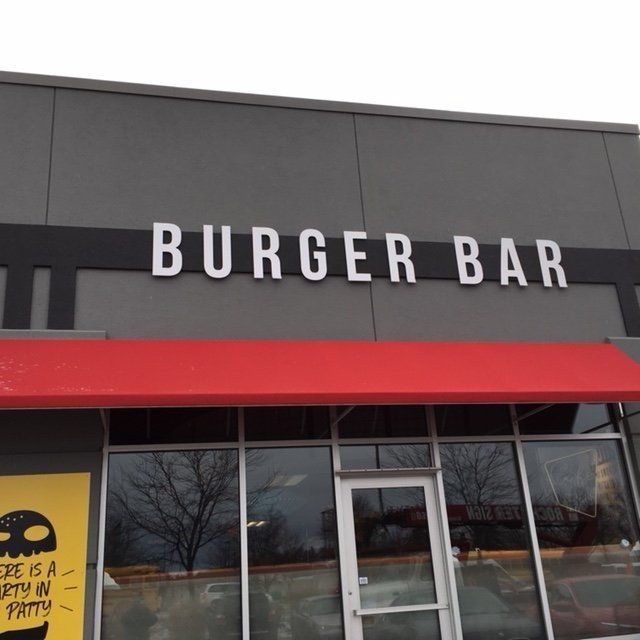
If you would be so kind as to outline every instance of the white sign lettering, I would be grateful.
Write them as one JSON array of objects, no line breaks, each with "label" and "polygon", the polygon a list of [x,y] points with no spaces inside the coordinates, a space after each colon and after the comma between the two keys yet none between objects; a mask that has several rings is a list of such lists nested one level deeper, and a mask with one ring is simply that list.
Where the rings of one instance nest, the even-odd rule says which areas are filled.
[{"label": "white sign lettering", "polygon": [[[173,276],[179,274],[182,268],[182,253],[178,248],[181,242],[181,230],[177,225],[169,223],[154,223],[153,228],[153,246],[152,275],[159,276]],[[168,266],[164,266],[164,255],[170,256],[172,263]],[[165,241],[165,233],[169,235],[168,241]]]},{"label": "white sign lettering", "polygon": [[524,274],[514,242],[513,238],[501,238],[500,282],[501,285],[508,286],[510,279],[515,278],[520,286],[524,287],[528,284]]},{"label": "white sign lettering", "polygon": [[[477,241],[473,238],[469,236],[454,236],[454,241],[459,278],[461,284],[475,285],[483,282],[483,269],[479,259],[479,247]],[[471,273],[468,272],[471,268]]]},{"label": "white sign lettering", "polygon": [[[183,257],[181,249],[182,230],[174,223],[153,223],[152,275],[163,277],[176,276],[183,270]],[[221,226],[215,234],[213,225],[203,225],[203,271],[213,279],[224,279],[233,271],[232,231],[230,226]],[[251,238],[253,276],[257,279],[265,279],[265,264],[268,263],[271,279],[282,279],[279,233],[271,227],[252,227]],[[320,230],[309,228],[303,230],[298,237],[300,274],[308,281],[322,281],[328,274],[327,240]],[[384,238],[389,278],[391,282],[416,283],[416,270],[410,237],[400,233],[385,233]],[[380,255],[376,256],[375,269],[369,262],[369,271],[366,266],[368,257],[366,249],[367,233],[363,231],[343,231],[344,263],[348,280],[354,282],[370,282],[372,278],[371,269],[380,273]],[[459,282],[463,285],[479,285],[485,278],[480,245],[472,236],[453,235],[453,245]],[[567,288],[567,281],[559,245],[551,239],[537,239],[536,248],[540,272],[529,276],[539,278],[541,273],[543,287]],[[522,287],[528,287],[528,282],[513,238],[500,238],[499,278],[501,286],[508,286],[515,282]],[[336,240],[332,240],[330,246],[335,247]],[[287,262],[291,270],[290,255]]]},{"label": "white sign lettering", "polygon": [[[325,251],[314,251],[311,254],[310,244],[310,240],[313,239],[317,247],[322,248],[326,246],[325,238],[321,232],[314,229],[306,229],[301,232],[299,240],[301,269],[303,276],[307,279],[313,281],[318,281],[324,279],[327,274],[327,263]],[[315,261],[315,269],[311,263],[311,255]]]},{"label": "white sign lettering", "polygon": [[[415,272],[413,264],[410,258],[412,251],[410,239],[406,235],[397,233],[385,233],[390,274],[390,278],[392,282],[400,282],[399,265],[402,264],[404,268],[407,282],[412,283],[416,282]],[[398,253],[398,245],[401,249]]]},{"label": "white sign lettering", "polygon": [[371,273],[358,273],[356,262],[366,260],[366,253],[363,251],[355,251],[355,240],[367,240],[367,233],[363,231],[344,231],[343,235],[344,237],[345,255],[347,266],[347,275],[349,281],[357,281],[366,282],[371,281]]},{"label": "white sign lettering", "polygon": [[203,244],[204,266],[205,272],[211,277],[217,279],[225,278],[230,274],[232,267],[231,230],[231,226],[221,226],[221,265],[218,269],[214,265],[214,238],[212,225],[203,225]]},{"label": "white sign lettering", "polygon": [[[252,227],[252,233],[253,255],[253,264],[254,278],[259,279],[264,279],[264,261],[269,260],[271,268],[271,277],[274,279],[281,279],[281,264],[277,252],[279,248],[279,238],[278,234],[274,229],[266,227]],[[266,248],[264,245],[265,238],[268,242]]]}]

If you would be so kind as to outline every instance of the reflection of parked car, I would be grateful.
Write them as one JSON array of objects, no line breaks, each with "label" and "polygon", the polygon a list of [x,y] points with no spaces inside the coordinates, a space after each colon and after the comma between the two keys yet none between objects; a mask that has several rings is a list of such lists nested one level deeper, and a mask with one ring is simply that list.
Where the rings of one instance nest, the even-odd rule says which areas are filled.
[{"label": "reflection of parked car", "polygon": [[[541,624],[528,619],[487,589],[479,587],[459,587],[458,591],[461,613],[461,619],[465,640],[483,640],[487,638],[501,638],[501,640],[541,640],[544,636]],[[393,613],[375,616],[375,621],[368,630],[367,637],[373,640],[407,640],[411,638],[423,638],[440,637],[437,615],[432,611],[416,611]],[[400,596],[393,601],[392,606],[410,606],[424,603],[423,593],[409,593]]]},{"label": "reflection of parked car", "polygon": [[211,583],[206,585],[204,590],[200,595],[201,602],[208,604],[223,597],[225,594],[238,593],[240,590],[240,584],[237,582],[226,582],[224,583]]},{"label": "reflection of parked car", "polygon": [[[228,593],[217,599],[212,601],[209,611],[209,618],[208,622],[209,632],[212,638],[229,640],[242,638],[241,617],[241,602],[240,591],[234,593]],[[251,638],[262,640],[276,640],[278,636],[278,628],[280,620],[280,609],[269,595],[263,592],[251,591],[249,595],[250,599],[250,624]]]},{"label": "reflection of parked car", "polygon": [[317,596],[304,599],[299,602],[296,608],[291,614],[291,629],[294,640],[337,640],[343,638],[342,624],[341,599],[336,594],[327,596]]},{"label": "reflection of parked car", "polygon": [[583,576],[558,580],[549,587],[549,601],[554,631],[567,638],[579,638],[593,636],[630,634],[640,632],[640,577],[610,574],[595,576]]}]

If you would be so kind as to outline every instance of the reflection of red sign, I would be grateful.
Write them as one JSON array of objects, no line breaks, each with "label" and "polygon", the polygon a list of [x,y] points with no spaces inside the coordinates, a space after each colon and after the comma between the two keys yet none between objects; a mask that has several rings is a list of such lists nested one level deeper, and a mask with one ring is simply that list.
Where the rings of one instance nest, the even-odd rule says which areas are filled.
[{"label": "reflection of red sign", "polygon": [[[512,525],[521,525],[524,519],[522,505],[448,505],[447,509],[450,525],[496,524]],[[565,525],[589,519],[584,514],[568,510],[556,505],[540,505],[533,508],[536,525],[541,526]]]},{"label": "reflection of red sign", "polygon": [[427,518],[427,515],[423,507],[412,507],[404,510],[404,514],[409,523],[413,525],[426,522]]},{"label": "reflection of red sign", "polygon": [[426,522],[427,518],[426,512],[423,506],[418,505],[413,507],[395,508],[386,509],[382,514],[379,512],[369,512],[365,515],[354,514],[355,521],[357,525],[364,525],[364,523],[375,526],[379,524],[388,525],[392,524],[402,527],[413,527],[421,525]]}]

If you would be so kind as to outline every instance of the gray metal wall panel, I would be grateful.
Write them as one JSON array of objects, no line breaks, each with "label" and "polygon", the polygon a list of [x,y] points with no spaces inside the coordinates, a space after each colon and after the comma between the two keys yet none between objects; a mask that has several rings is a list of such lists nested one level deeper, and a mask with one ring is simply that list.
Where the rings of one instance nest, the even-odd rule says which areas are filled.
[{"label": "gray metal wall panel", "polygon": [[619,337],[610,337],[608,342],[610,342],[623,351],[630,357],[637,362],[640,363],[640,338],[628,337]]},{"label": "gray metal wall panel", "polygon": [[613,134],[604,133],[606,143],[612,171],[623,216],[629,238],[631,248],[640,250],[640,139],[635,135]]},{"label": "gray metal wall panel", "polygon": [[0,84],[0,223],[45,223],[53,101],[54,90],[48,88]]},{"label": "gray metal wall panel", "polygon": [[[17,454],[92,452],[101,451],[103,443],[103,428],[98,409],[66,411],[62,410],[0,410],[1,430],[0,455]],[[28,438],[24,437],[26,433],[30,434]]]},{"label": "gray metal wall panel", "polygon": [[377,281],[373,285],[373,298],[378,340],[501,340],[528,341],[601,341],[606,335],[624,335],[625,331],[614,287],[607,285],[570,285],[568,289],[545,289],[540,285],[533,284],[522,290],[516,286],[502,287],[496,282],[486,282],[477,286],[463,286],[454,281],[430,280],[411,285]]},{"label": "gray metal wall panel", "polygon": [[627,244],[608,165],[602,133],[463,123],[453,123],[371,116],[356,116],[367,230],[375,237],[389,231],[404,232],[416,239],[450,241],[453,234],[471,235],[484,242],[495,243],[502,236],[513,237],[521,244],[532,244],[537,237],[555,239],[561,246],[626,248]]},{"label": "gray metal wall panel", "polygon": [[174,278],[155,278],[148,273],[89,270],[79,270],[76,306],[76,329],[105,328],[109,337],[259,338],[373,339],[369,286],[349,283],[343,278],[328,278],[318,283],[309,282],[298,276],[285,276],[279,281],[270,280],[256,281],[251,275],[235,274],[222,281],[214,281],[200,273],[183,273]]},{"label": "gray metal wall panel", "polygon": [[[635,474],[636,482],[640,483],[640,466],[637,464],[640,459],[640,403],[624,403],[624,414],[632,417],[626,419],[626,424],[628,428],[627,434],[630,447],[631,461],[631,466],[632,470]],[[611,337],[609,341],[625,353],[636,362],[640,364],[640,338],[631,338]]]},{"label": "gray metal wall panel", "polygon": [[37,267],[34,269],[32,299],[31,316],[30,326],[32,330],[47,330],[50,289],[51,269],[46,267]]},{"label": "gray metal wall panel", "polygon": [[4,313],[5,295],[6,291],[7,267],[0,267],[0,318],[3,317]]},{"label": "gray metal wall panel", "polygon": [[106,331],[85,331],[63,330],[28,330],[0,329],[0,340],[5,339],[22,339],[27,338],[50,339],[60,340],[61,339],[71,340],[84,339],[106,339]]},{"label": "gray metal wall panel", "polygon": [[95,637],[93,633],[94,627],[96,599],[96,569],[92,566],[87,567],[85,578],[85,598],[84,619],[83,632],[85,640],[90,640]]},{"label": "gray metal wall panel", "polygon": [[273,226],[283,233],[294,233],[312,225],[328,233],[362,225],[353,117],[345,114],[65,90],[57,92],[49,223],[54,224],[147,229],[155,221],[172,221],[186,229],[199,230],[204,223],[232,225],[233,231],[246,232],[254,225]]}]

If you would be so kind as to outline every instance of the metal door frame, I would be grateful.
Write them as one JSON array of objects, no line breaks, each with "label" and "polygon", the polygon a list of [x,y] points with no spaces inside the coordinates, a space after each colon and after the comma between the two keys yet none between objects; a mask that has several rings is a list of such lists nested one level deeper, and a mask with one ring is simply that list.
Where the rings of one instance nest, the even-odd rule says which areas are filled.
[{"label": "metal door frame", "polygon": [[[437,468],[419,469],[404,469],[361,471],[336,471],[336,494],[341,497],[337,521],[341,562],[340,566],[345,637],[351,640],[363,640],[361,618],[365,613],[373,615],[396,612],[429,610],[438,611],[441,639],[446,640],[454,639],[454,613],[452,603],[457,603],[457,595],[451,591],[453,565],[448,553],[448,547],[443,524],[437,479],[440,472]],[[390,608],[361,609],[360,604],[356,555],[355,531],[352,506],[352,490],[364,488],[389,488],[422,487],[425,495],[425,504],[427,513],[436,599],[435,604],[413,606],[404,608]]]}]

